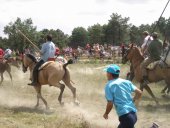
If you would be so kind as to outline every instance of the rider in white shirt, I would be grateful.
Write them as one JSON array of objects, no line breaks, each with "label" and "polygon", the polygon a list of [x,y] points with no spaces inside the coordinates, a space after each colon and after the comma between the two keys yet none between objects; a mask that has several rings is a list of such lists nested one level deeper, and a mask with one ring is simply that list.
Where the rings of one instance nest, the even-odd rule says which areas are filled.
[{"label": "rider in white shirt", "polygon": [[144,55],[148,54],[146,52],[148,47],[150,43],[153,39],[149,34],[147,31],[144,31],[143,33],[144,39],[143,43],[141,47],[142,54]]},{"label": "rider in white shirt", "polygon": [[12,50],[8,48],[5,50],[4,59],[7,59],[11,57],[12,51]]}]

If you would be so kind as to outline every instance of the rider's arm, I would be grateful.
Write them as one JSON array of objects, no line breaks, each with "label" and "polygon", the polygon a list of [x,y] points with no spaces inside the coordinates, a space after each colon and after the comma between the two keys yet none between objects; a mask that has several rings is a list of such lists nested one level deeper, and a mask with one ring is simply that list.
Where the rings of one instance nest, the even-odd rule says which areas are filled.
[{"label": "rider's arm", "polygon": [[42,55],[46,52],[47,48],[45,44],[43,44],[41,49],[40,52],[41,56]]}]

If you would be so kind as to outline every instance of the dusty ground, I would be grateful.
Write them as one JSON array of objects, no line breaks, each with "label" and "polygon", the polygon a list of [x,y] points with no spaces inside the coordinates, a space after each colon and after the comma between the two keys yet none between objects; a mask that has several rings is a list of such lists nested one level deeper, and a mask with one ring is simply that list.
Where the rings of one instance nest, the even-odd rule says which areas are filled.
[{"label": "dusty ground", "polygon": [[[61,107],[58,102],[57,99],[59,93],[59,89],[54,87],[44,86],[42,91],[45,99],[47,100],[51,110],[45,110],[45,107],[42,102],[40,107],[37,109],[33,109],[36,102],[36,94],[33,88],[27,85],[28,82],[29,72],[25,74],[21,71],[15,68],[12,68],[13,80],[13,86],[8,76],[5,72],[5,79],[2,86],[0,86],[0,128],[59,128],[115,128],[119,124],[116,113],[113,109],[109,116],[109,120],[104,120],[102,116],[105,110],[106,102],[104,96],[104,91],[103,89],[106,82],[105,74],[102,70],[105,65],[103,64],[75,64],[69,66],[71,74],[72,79],[75,83],[74,85],[77,89],[78,98],[81,104],[78,106],[73,105],[72,100],[72,95],[69,89],[66,87],[64,94],[63,99],[65,103],[64,107]],[[170,98],[162,98],[160,91],[164,86],[164,82],[159,83],[150,85],[155,95],[159,98],[160,106],[156,106],[148,94],[144,91],[143,96],[138,108],[138,121],[135,128],[149,128],[154,121],[159,124],[161,128],[169,128],[170,124]],[[126,73],[129,67],[124,65],[121,68],[121,77],[124,78]]]}]

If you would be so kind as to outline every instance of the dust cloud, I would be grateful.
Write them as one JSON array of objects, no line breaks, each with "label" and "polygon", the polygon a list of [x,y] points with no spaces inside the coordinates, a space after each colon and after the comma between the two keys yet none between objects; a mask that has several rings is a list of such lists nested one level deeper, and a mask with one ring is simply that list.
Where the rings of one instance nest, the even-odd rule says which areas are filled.
[{"label": "dust cloud", "polygon": [[[55,108],[58,110],[52,114],[56,114],[57,111],[64,111],[63,115],[66,115],[72,118],[78,119],[80,121],[85,121],[89,124],[95,128],[109,128],[116,127],[118,124],[118,120],[114,110],[110,113],[108,121],[103,118],[103,114],[105,110],[106,101],[105,101],[103,88],[106,81],[105,77],[104,72],[94,68],[88,67],[84,67],[82,68],[78,68],[78,70],[71,70],[71,77],[75,82],[76,80],[76,84],[74,85],[77,89],[78,100],[80,101],[80,106],[75,106],[72,102],[72,94],[70,90],[66,87],[63,98],[65,100],[65,104],[63,108],[58,108],[58,102],[54,102],[52,98],[50,97],[58,96],[57,92],[59,93],[59,91],[55,91],[47,86],[45,87],[46,91],[42,93],[44,97],[45,97],[51,108]],[[13,81],[13,85],[11,85],[11,82],[9,78],[8,74],[5,73],[4,82],[3,81],[3,86],[0,87],[0,105],[6,107],[12,108],[17,106],[18,108],[22,106],[33,107],[35,104],[36,98],[36,94],[35,90],[31,87],[27,86],[26,83],[30,81],[28,80],[29,76],[29,71],[25,74],[20,70],[16,68],[12,68]],[[51,91],[51,94],[48,93]],[[98,80],[102,80],[102,82],[100,81]],[[45,110],[45,105],[44,108]]]}]

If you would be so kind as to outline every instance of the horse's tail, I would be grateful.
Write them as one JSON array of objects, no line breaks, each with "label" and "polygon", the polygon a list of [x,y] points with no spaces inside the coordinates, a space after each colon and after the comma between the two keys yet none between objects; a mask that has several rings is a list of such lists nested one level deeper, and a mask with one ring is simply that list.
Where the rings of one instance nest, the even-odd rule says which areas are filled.
[{"label": "horse's tail", "polygon": [[66,70],[67,65],[72,64],[73,64],[73,60],[71,59],[69,59],[67,63],[63,64],[63,68]]}]

